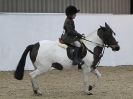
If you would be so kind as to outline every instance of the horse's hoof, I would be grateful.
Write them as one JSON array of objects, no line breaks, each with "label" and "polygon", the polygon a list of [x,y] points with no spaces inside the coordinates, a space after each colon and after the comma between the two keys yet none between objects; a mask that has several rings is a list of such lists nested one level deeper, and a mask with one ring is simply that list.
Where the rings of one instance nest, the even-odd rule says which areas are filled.
[{"label": "horse's hoof", "polygon": [[89,92],[88,91],[87,95],[93,95],[93,93]]},{"label": "horse's hoof", "polygon": [[36,94],[34,95],[36,96],[42,96],[42,94],[40,93]]},{"label": "horse's hoof", "polygon": [[89,91],[86,91],[85,94],[88,95],[92,95],[94,94]]},{"label": "horse's hoof", "polygon": [[37,90],[34,90],[34,95],[37,96],[42,96],[42,95],[41,91]]},{"label": "horse's hoof", "polygon": [[89,85],[88,89],[90,92],[93,88],[93,86]]},{"label": "horse's hoof", "polygon": [[33,94],[36,96],[42,96],[42,93],[35,93],[37,94]]}]

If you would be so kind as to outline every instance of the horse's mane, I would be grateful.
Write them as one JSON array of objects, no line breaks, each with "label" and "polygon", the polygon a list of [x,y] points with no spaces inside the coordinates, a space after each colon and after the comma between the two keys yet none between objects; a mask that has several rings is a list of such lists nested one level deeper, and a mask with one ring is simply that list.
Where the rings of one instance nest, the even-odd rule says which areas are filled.
[{"label": "horse's mane", "polygon": [[86,35],[86,38],[89,37],[94,34],[97,30],[94,31]]}]

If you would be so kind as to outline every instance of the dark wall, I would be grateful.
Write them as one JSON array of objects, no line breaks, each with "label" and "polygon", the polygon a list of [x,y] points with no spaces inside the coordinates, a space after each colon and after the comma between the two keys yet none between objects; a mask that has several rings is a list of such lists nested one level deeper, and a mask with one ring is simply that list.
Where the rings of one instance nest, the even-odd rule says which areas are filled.
[{"label": "dark wall", "polygon": [[71,4],[77,6],[81,11],[79,12],[84,13],[102,13],[119,14],[129,14],[131,13],[130,9],[130,1],[132,0],[0,0],[0,12],[18,12],[39,13],[64,13],[65,7]]},{"label": "dark wall", "polygon": [[130,8],[131,14],[133,14],[133,0],[130,0],[130,5],[131,3]]}]

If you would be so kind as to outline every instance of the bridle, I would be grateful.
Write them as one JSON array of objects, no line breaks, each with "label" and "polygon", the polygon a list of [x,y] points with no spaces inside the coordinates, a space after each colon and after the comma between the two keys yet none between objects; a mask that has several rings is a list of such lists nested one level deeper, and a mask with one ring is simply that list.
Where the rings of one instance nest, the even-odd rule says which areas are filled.
[{"label": "bridle", "polygon": [[105,47],[110,47],[108,45],[102,44],[97,43],[86,39],[85,38],[81,38],[84,40],[92,43],[98,45],[96,46]]},{"label": "bridle", "polygon": [[[98,35],[103,41],[105,43],[101,44],[97,43],[93,41],[87,39],[86,40],[85,35],[82,39],[88,42],[90,42],[100,47],[101,47],[100,52],[98,55],[95,53],[95,50],[94,52],[89,49],[84,45],[88,52],[89,52],[98,58],[98,61],[95,66],[96,67],[99,65],[100,61],[100,60],[103,56],[106,46],[108,48],[109,47],[113,48],[111,49],[115,51],[119,50],[119,47],[116,46],[118,46],[118,42],[116,42],[116,41],[111,44],[109,44],[107,43],[111,41],[106,38],[107,36],[111,34],[108,34],[109,33],[111,32],[112,34],[117,35],[115,33],[105,21],[105,27],[99,26],[101,27],[97,30],[99,31],[95,30],[97,31]],[[102,35],[98,34],[101,33],[101,31],[106,31],[108,31],[108,33],[107,33],[105,38],[105,34],[103,39],[103,32],[102,33]],[[91,35],[93,33],[92,31]]]},{"label": "bridle", "polygon": [[92,43],[98,45],[96,46],[102,47],[102,53],[101,51],[100,55],[95,54],[94,52],[89,49],[84,45],[88,52],[89,52],[98,58],[99,61],[98,62],[95,67],[99,67],[98,66],[100,62],[100,59],[103,57],[106,46],[107,48],[110,47],[115,46],[113,45],[101,44],[97,43],[93,41],[91,41],[87,39],[84,38],[86,37],[82,38],[84,40]]}]

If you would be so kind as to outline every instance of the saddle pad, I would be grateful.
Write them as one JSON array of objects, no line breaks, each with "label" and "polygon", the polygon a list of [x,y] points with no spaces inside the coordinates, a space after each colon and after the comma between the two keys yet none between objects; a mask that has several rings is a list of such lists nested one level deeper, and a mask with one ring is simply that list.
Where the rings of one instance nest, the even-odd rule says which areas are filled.
[{"label": "saddle pad", "polygon": [[58,46],[65,49],[69,47],[65,44],[61,44],[63,43],[58,42]]}]

